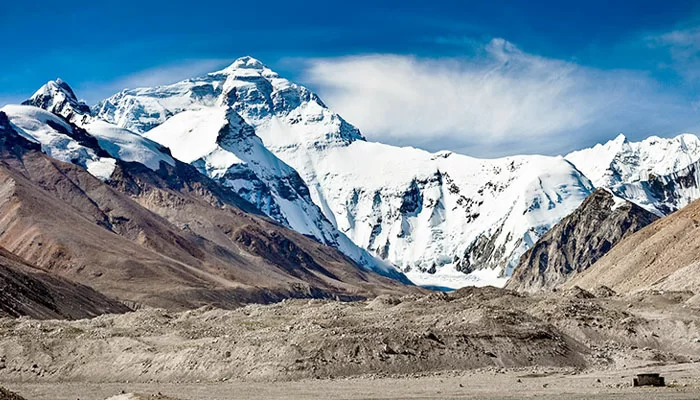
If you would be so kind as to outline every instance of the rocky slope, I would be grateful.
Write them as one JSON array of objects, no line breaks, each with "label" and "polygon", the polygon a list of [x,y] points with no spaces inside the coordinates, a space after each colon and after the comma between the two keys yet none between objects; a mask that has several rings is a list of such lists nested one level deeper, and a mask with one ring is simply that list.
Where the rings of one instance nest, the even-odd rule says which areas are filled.
[{"label": "rocky slope", "polygon": [[[446,152],[433,154],[410,148],[401,148],[366,142],[358,130],[329,109],[314,93],[281,77],[254,58],[243,57],[225,69],[204,76],[161,87],[125,90],[101,102],[94,110],[98,117],[125,128],[131,129],[172,148],[175,157],[193,162],[201,170],[255,203],[272,218],[327,243],[326,232],[340,231],[356,244],[396,266],[417,283],[456,287],[472,284],[503,284],[522,253],[553,225],[576,208],[593,188],[589,181],[567,161],[557,157],[523,156],[492,160],[482,160]],[[297,170],[307,190],[296,190],[294,204],[284,197],[282,191],[267,190],[277,187],[290,176],[286,169],[270,167],[281,163]],[[270,155],[258,147],[260,143],[280,161],[270,162]],[[207,146],[177,145],[204,141]],[[280,212],[284,205],[295,208],[293,212]],[[336,246],[348,254],[340,240]],[[232,150],[236,145],[249,151]]]},{"label": "rocky slope", "polygon": [[509,289],[532,292],[555,289],[570,279],[588,268],[609,251],[622,239],[655,221],[658,217],[654,214],[628,201],[618,198],[605,189],[597,189],[572,213],[556,225],[534,244],[522,257],[505,287]]},{"label": "rocky slope", "polygon": [[[6,368],[0,370],[2,382],[57,383],[63,381],[104,384],[145,382],[172,383],[201,382],[200,393],[212,390],[216,382],[232,382],[228,392],[208,398],[230,398],[243,382],[261,381],[262,386],[285,380],[301,380],[303,386],[315,378],[399,376],[411,379],[442,371],[469,371],[484,367],[492,376],[512,367],[526,383],[529,373],[544,373],[550,368],[568,368],[569,373],[585,369],[610,369],[696,361],[700,355],[700,344],[695,340],[700,334],[700,309],[689,301],[690,292],[596,298],[589,292],[573,291],[551,296],[531,296],[493,288],[466,288],[448,294],[436,293],[425,296],[383,296],[363,302],[343,302],[316,300],[292,300],[270,305],[251,305],[233,310],[205,308],[177,313],[147,308],[133,313],[75,321],[45,321],[0,319],[0,358],[5,360]],[[502,383],[522,387],[516,377]],[[588,385],[595,385],[595,378],[583,376]],[[369,398],[365,391],[351,398]],[[456,397],[475,396],[474,390]],[[519,398],[515,392],[501,398]],[[472,381],[466,380],[463,385],[471,388]]]},{"label": "rocky slope", "polygon": [[112,314],[132,311],[127,306],[115,300],[108,298],[89,287],[52,275],[33,266],[4,249],[0,247],[0,316],[18,317],[27,316],[38,319],[77,319],[88,318],[107,313]]},{"label": "rocky slope", "polygon": [[[0,244],[30,262],[56,274],[90,286],[112,297],[133,302],[168,307],[191,307],[209,303],[229,308],[250,301],[267,302],[289,297],[326,297],[356,299],[384,292],[409,290],[396,282],[363,270],[339,252],[254,214],[255,210],[248,202],[202,175],[192,166],[176,161],[154,143],[134,134],[103,149],[104,134],[95,135],[55,115],[32,106],[3,107],[0,155]],[[129,149],[127,160],[118,159],[126,145]],[[158,170],[146,163],[159,159]],[[140,157],[146,164],[130,160],[132,156]]]},{"label": "rocky slope", "polygon": [[[590,198],[575,212],[550,231],[520,260],[520,264],[507,286],[514,289],[531,291],[556,288],[590,266],[609,251],[616,242],[654,220],[650,213],[657,217],[668,215],[684,207],[700,196],[698,169],[700,165],[700,140],[695,135],[684,134],[673,138],[651,137],[640,142],[629,142],[622,134],[610,142],[568,154],[566,159],[572,162],[599,188],[605,188],[613,194],[614,199],[600,191],[600,196]],[[599,270],[601,276],[595,279],[596,284],[606,284],[606,272]]]},{"label": "rocky slope", "polygon": [[625,238],[585,272],[567,282],[565,286],[569,287],[574,285],[589,288],[604,284],[619,292],[631,292],[650,289],[669,290],[696,290],[700,285],[700,225],[700,201],[695,201],[686,207],[670,215],[660,219],[643,229]]},{"label": "rocky slope", "polygon": [[19,395],[0,386],[0,400],[25,400],[24,398]]}]

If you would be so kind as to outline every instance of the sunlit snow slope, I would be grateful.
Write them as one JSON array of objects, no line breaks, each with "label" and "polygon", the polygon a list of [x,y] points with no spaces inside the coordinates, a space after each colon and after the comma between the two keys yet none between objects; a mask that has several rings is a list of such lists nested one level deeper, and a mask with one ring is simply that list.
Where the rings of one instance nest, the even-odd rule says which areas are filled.
[{"label": "sunlit snow slope", "polygon": [[617,195],[635,203],[660,216],[666,215],[681,208],[700,197],[700,174],[700,138],[691,134],[683,134],[673,138],[650,137],[640,142],[629,142],[623,134],[604,144],[599,144],[591,148],[573,152],[566,156],[578,169],[591,179],[595,186],[607,188]]}]

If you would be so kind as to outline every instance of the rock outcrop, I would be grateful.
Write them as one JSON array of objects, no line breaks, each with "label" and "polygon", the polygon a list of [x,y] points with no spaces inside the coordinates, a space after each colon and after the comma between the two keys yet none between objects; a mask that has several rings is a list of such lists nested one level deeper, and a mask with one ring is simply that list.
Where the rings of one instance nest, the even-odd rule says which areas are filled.
[{"label": "rock outcrop", "polygon": [[522,257],[506,287],[511,289],[530,292],[557,288],[573,276],[587,269],[608,252],[622,239],[655,221],[658,217],[650,212],[628,201],[616,197],[604,189],[597,189],[583,202],[579,208],[556,225],[541,238]]}]

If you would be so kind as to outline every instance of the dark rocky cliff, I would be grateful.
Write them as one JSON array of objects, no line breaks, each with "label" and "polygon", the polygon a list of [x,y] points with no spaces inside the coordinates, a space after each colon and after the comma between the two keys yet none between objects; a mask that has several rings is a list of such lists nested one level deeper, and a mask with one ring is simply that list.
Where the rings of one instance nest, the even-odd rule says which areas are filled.
[{"label": "dark rocky cliff", "polygon": [[659,217],[626,200],[614,199],[611,193],[602,189],[596,189],[579,207],[575,212],[565,218],[548,232],[530,249],[522,257],[506,287],[510,289],[530,292],[555,289],[576,274],[588,268],[604,255],[624,237],[648,225]]}]

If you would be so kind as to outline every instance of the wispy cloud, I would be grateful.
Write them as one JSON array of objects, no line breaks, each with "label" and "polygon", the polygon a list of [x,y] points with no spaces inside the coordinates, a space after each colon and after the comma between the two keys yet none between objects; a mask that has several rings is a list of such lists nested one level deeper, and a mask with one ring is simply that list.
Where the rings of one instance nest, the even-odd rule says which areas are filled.
[{"label": "wispy cloud", "polygon": [[104,82],[89,82],[83,83],[75,88],[78,96],[86,100],[87,104],[92,104],[126,88],[150,87],[173,83],[181,80],[198,76],[214,71],[223,67],[233,61],[229,59],[200,59],[198,60],[188,60],[174,64],[170,64],[148,69],[124,76],[118,77],[112,80]]},{"label": "wispy cloud", "polygon": [[326,102],[351,122],[359,126],[370,139],[400,144],[412,143],[433,149],[444,148],[480,152],[474,155],[498,155],[523,151],[542,152],[560,152],[581,145],[589,145],[591,139],[612,137],[621,131],[637,130],[642,135],[670,133],[676,129],[687,129],[698,114],[685,102],[661,91],[653,81],[642,74],[626,71],[604,71],[580,66],[570,62],[542,57],[524,52],[504,39],[492,39],[471,57],[433,59],[399,55],[381,54],[312,60],[306,72],[306,80],[315,85]]},{"label": "wispy cloud", "polygon": [[672,31],[657,35],[648,36],[646,40],[651,47],[667,49],[671,58],[672,62],[669,66],[678,72],[685,78],[696,83],[700,78],[700,27],[693,27],[684,29]]}]

